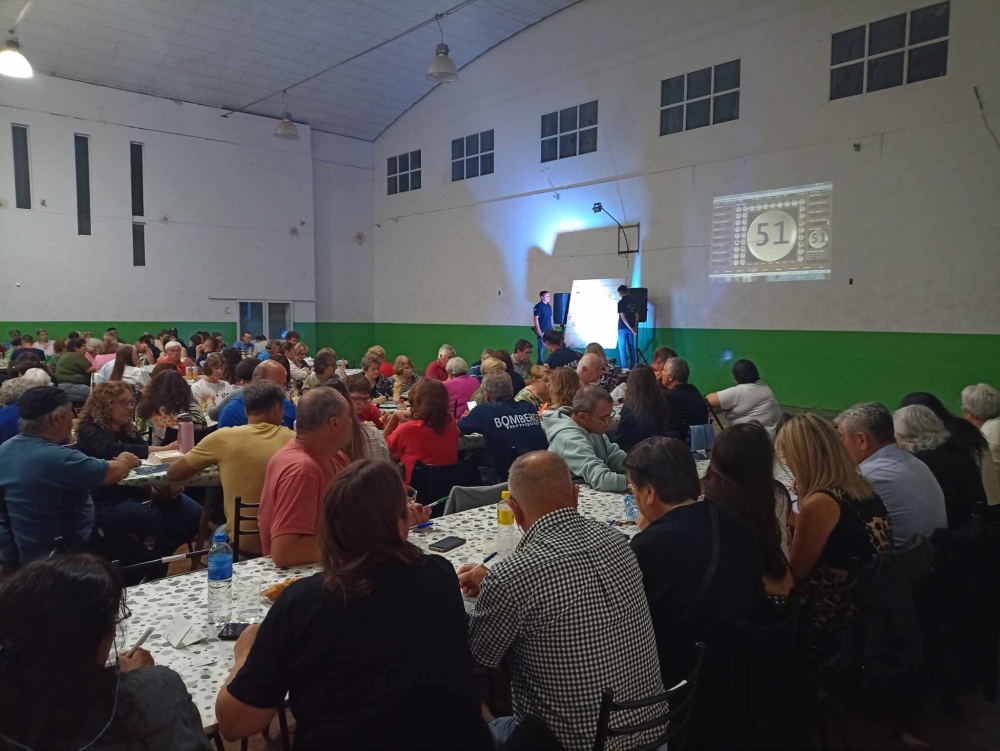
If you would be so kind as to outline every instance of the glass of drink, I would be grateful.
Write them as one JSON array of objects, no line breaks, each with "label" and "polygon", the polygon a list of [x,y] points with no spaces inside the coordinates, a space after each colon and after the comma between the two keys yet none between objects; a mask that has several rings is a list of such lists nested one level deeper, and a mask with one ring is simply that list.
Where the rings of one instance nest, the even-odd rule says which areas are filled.
[{"label": "glass of drink", "polygon": [[255,623],[262,620],[261,608],[261,599],[262,581],[259,576],[248,574],[243,574],[235,577],[236,601],[236,616],[235,621],[239,623]]}]

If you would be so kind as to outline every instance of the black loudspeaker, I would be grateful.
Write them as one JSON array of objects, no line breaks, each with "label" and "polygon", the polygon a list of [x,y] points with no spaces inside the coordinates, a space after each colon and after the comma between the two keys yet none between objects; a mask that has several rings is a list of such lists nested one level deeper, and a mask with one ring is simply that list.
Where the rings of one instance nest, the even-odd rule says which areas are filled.
[{"label": "black loudspeaker", "polygon": [[648,293],[647,288],[630,288],[628,291],[629,296],[631,296],[636,307],[637,316],[638,323],[643,323],[647,321]]},{"label": "black loudspeaker", "polygon": [[570,297],[570,293],[554,293],[552,297],[553,315],[554,325],[566,326]]}]

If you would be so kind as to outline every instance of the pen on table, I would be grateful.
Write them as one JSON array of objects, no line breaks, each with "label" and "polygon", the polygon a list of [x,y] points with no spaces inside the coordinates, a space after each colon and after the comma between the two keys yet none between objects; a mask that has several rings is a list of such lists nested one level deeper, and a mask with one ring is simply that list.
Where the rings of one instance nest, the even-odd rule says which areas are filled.
[{"label": "pen on table", "polygon": [[433,521],[429,521],[411,527],[410,530],[417,530],[427,528],[433,525],[434,523]]},{"label": "pen on table", "polygon": [[135,651],[140,648],[153,632],[154,628],[151,626],[146,628],[133,647],[129,651],[125,653],[126,658],[134,655]]}]

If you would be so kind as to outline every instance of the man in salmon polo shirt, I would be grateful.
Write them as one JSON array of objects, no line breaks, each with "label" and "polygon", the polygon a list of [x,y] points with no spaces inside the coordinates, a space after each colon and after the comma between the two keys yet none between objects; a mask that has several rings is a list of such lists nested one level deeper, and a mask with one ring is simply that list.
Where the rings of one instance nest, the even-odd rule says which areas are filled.
[{"label": "man in salmon polo shirt", "polygon": [[316,387],[306,392],[299,401],[296,414],[296,435],[268,461],[258,514],[261,545],[263,555],[270,555],[276,566],[287,567],[317,562],[319,558],[317,525],[326,491],[335,476],[351,463],[342,449],[350,443],[352,436],[352,408],[337,391],[329,387]]}]

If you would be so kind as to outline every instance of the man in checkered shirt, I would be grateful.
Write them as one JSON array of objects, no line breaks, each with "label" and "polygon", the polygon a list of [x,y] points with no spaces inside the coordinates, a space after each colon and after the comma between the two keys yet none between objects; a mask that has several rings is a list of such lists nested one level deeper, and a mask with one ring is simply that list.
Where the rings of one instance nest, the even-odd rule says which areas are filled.
[{"label": "man in checkered shirt", "polygon": [[[490,726],[498,745],[509,736],[526,714],[541,717],[568,751],[584,751],[593,748],[602,690],[612,688],[618,701],[644,699],[663,691],[653,629],[638,565],[625,537],[605,524],[582,517],[577,511],[577,492],[564,459],[550,452],[539,451],[523,456],[513,463],[509,477],[510,501],[518,526],[526,533],[513,554],[494,565],[466,564],[458,570],[464,594],[479,597],[469,625],[470,649],[480,664],[496,667],[505,659],[511,674],[514,716],[496,719]],[[617,713],[612,719],[614,725],[645,721],[663,712],[663,707]],[[618,739],[632,743],[652,741],[658,732]],[[619,747],[609,740],[610,750]]]}]

